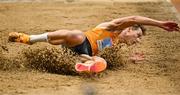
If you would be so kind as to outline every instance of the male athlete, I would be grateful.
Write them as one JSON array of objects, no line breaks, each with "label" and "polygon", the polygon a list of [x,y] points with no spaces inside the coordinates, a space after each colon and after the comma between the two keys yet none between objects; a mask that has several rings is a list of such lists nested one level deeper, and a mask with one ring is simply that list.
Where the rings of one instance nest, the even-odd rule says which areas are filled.
[{"label": "male athlete", "polygon": [[[119,40],[121,43],[132,44],[139,42],[145,31],[143,27],[141,26],[144,25],[155,26],[171,32],[172,31],[179,31],[180,29],[178,26],[178,24],[172,21],[161,21],[145,17],[139,16],[129,16],[127,17],[126,17],[115,19],[111,21],[102,23],[98,25],[94,28],[88,31],[84,32],[83,32],[79,30],[60,30],[37,35],[29,35],[22,33],[13,32],[9,33],[9,41],[14,42],[19,42],[28,44],[32,44],[36,42],[47,42],[53,45],[62,45],[67,47],[71,49],[77,53],[81,56],[82,63],[78,63],[75,65],[75,69],[79,72],[87,71],[92,72],[100,72],[104,70],[105,70],[107,64],[105,60],[102,58],[95,56],[99,52],[105,48],[108,47],[112,47]],[[140,60],[144,58],[140,54],[136,54],[132,59],[136,60]]]}]

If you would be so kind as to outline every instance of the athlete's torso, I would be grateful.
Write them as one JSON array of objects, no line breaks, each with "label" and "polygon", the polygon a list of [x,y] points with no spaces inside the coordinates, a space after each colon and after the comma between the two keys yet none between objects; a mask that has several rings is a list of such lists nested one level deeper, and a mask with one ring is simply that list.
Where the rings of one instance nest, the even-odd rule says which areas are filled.
[{"label": "athlete's torso", "polygon": [[84,33],[89,41],[90,44],[92,49],[92,53],[94,53],[91,55],[96,55],[98,52],[99,51],[103,50],[104,48],[113,46],[114,42],[115,44],[117,40],[117,38],[120,32],[111,32],[104,29],[96,28],[91,30],[90,30],[86,32],[84,32]]}]

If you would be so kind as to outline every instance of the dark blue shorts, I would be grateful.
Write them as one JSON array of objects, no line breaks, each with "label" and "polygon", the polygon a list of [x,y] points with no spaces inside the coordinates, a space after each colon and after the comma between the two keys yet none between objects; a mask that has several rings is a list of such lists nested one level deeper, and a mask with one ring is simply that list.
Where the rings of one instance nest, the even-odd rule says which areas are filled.
[{"label": "dark blue shorts", "polygon": [[92,51],[90,43],[88,39],[86,38],[84,42],[81,44],[74,47],[71,47],[71,49],[75,52],[79,54],[86,54],[92,56]]}]

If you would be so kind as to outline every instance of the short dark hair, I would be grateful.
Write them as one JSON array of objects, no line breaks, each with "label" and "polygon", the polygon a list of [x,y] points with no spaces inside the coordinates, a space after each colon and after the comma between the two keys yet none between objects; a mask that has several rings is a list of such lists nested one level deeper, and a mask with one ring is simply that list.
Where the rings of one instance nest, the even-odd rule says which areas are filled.
[{"label": "short dark hair", "polygon": [[136,29],[140,28],[142,30],[142,34],[145,35],[146,35],[146,29],[143,25],[139,24],[135,24],[134,26],[133,24],[133,28]]}]

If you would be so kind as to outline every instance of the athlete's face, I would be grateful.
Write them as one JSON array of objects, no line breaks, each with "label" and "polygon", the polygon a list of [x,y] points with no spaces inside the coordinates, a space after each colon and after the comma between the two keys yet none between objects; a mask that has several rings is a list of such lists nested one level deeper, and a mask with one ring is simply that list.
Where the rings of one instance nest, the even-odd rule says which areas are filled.
[{"label": "athlete's face", "polygon": [[143,36],[142,30],[139,28],[135,30],[136,29],[132,29],[132,27],[128,27],[130,28],[127,28],[121,32],[122,33],[118,36],[120,36],[120,40],[125,43],[129,45],[131,45],[137,43],[141,41],[141,37]]}]

